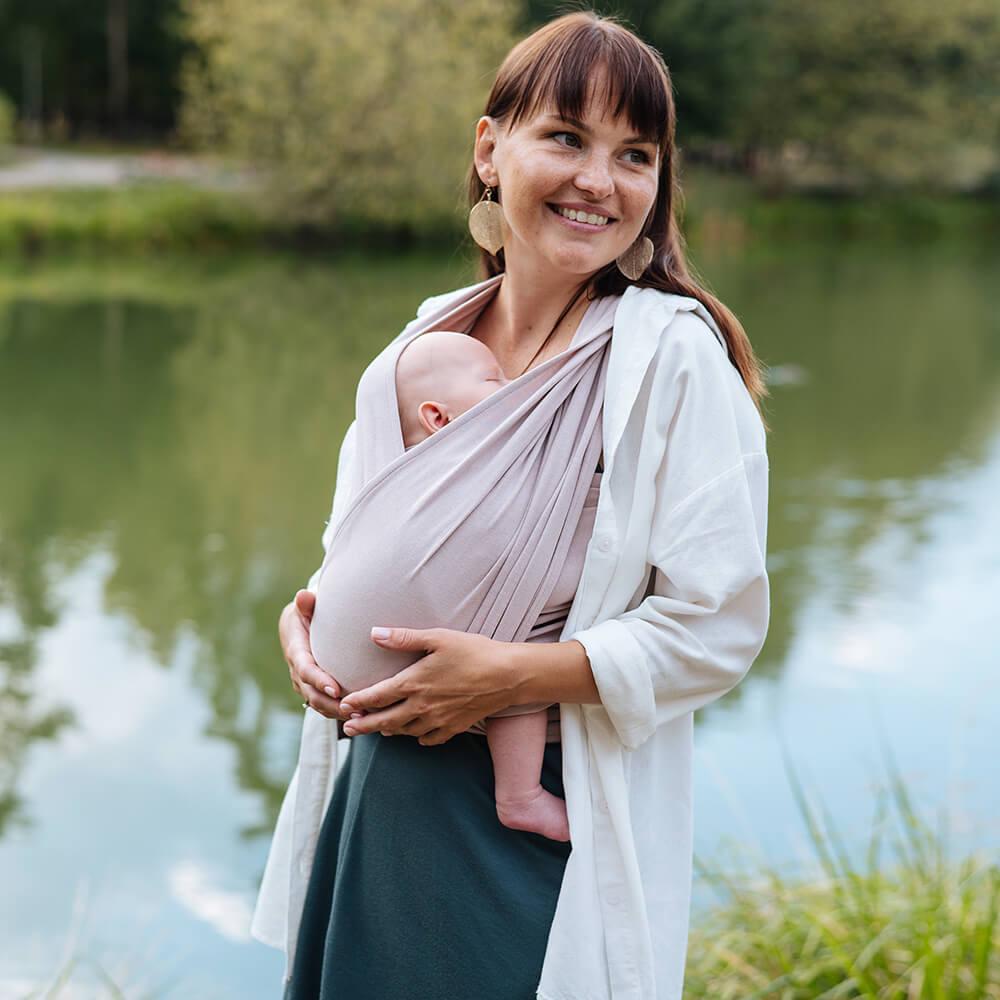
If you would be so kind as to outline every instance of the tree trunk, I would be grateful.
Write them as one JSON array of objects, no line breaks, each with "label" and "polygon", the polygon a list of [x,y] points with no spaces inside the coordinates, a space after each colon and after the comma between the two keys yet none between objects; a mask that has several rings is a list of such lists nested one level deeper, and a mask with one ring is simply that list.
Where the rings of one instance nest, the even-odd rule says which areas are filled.
[{"label": "tree trunk", "polygon": [[107,0],[106,21],[108,71],[108,111],[113,124],[119,129],[123,126],[127,110],[128,92],[128,0]]}]

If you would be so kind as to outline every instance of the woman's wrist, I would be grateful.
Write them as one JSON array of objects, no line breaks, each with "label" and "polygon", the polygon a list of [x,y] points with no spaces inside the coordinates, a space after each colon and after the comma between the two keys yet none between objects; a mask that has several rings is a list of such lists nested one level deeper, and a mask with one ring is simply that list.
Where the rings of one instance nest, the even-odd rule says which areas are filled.
[{"label": "woman's wrist", "polygon": [[530,704],[534,702],[600,704],[601,699],[584,645],[576,640],[558,642],[534,642],[506,643],[508,669],[511,676],[512,693],[515,699],[511,704]]}]

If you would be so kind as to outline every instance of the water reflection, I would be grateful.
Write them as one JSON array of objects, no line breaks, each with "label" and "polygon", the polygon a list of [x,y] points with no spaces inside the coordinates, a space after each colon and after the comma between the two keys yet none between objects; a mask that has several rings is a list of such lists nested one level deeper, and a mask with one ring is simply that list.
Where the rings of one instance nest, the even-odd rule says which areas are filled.
[{"label": "water reflection", "polygon": [[837,243],[759,247],[736,257],[721,246],[704,249],[700,263],[741,317],[765,362],[780,369],[793,365],[799,378],[772,385],[769,403],[771,485],[768,562],[772,585],[772,622],[767,643],[750,676],[778,676],[798,625],[798,613],[809,595],[821,589],[835,611],[871,593],[879,578],[860,556],[890,525],[904,536],[893,557],[911,559],[926,540],[925,520],[950,500],[937,486],[982,463],[997,433],[1000,368],[1000,316],[988,292],[997,263],[995,249],[951,244],[911,247]]},{"label": "water reflection", "polygon": [[[0,273],[0,837],[17,858],[35,856],[11,832],[39,810],[42,841],[58,848],[67,836],[49,787],[68,772],[93,813],[78,835],[98,859],[121,837],[119,890],[132,902],[153,891],[180,908],[175,922],[206,921],[225,937],[243,919],[292,764],[301,710],[288,684],[275,630],[277,612],[317,565],[340,439],[352,415],[356,382],[367,361],[400,329],[422,297],[471,280],[461,259],[339,259],[335,261],[266,259],[100,266],[69,263]],[[886,619],[886,587],[905,591],[906,574],[931,575],[927,560],[949,511],[963,523],[980,516],[970,498],[978,471],[998,467],[1000,319],[989,294],[996,256],[964,247],[739,246],[704,245],[697,258],[721,295],[740,314],[764,360],[777,370],[769,403],[771,479],[769,541],[773,621],[765,650],[744,684],[697,717],[701,728],[742,712],[755,739],[767,728],[754,721],[754,692],[766,688],[846,620],[870,625],[841,639],[834,658],[849,669],[892,654],[892,629],[906,628],[894,606]],[[151,820],[115,814],[122,801],[105,791],[109,760],[79,765],[66,748],[97,743],[110,732],[123,787]],[[67,898],[75,875],[71,867],[51,882]],[[95,623],[85,642],[77,639],[81,621]]]},{"label": "water reflection", "polygon": [[164,303],[140,273],[138,294],[69,302],[50,299],[62,282],[40,276],[37,296],[10,296],[3,309],[0,424],[4,429],[5,474],[0,494],[4,533],[1,573],[5,606],[21,618],[28,637],[9,644],[5,705],[18,724],[4,727],[4,762],[13,789],[30,742],[52,735],[69,719],[65,709],[29,714],[33,636],[57,622],[48,584],[71,573],[90,552],[107,551],[114,567],[104,586],[102,614],[125,617],[158,663],[168,665],[185,634],[197,636],[196,688],[212,709],[210,735],[228,740],[237,752],[237,781],[264,797],[258,830],[271,828],[288,772],[263,760],[274,715],[295,704],[275,636],[276,612],[313,569],[332,488],[336,448],[351,416],[356,379],[372,354],[402,326],[421,294],[455,285],[454,268],[418,261],[303,267],[287,261],[253,262],[206,282],[190,275],[191,300],[180,299],[172,286]]}]

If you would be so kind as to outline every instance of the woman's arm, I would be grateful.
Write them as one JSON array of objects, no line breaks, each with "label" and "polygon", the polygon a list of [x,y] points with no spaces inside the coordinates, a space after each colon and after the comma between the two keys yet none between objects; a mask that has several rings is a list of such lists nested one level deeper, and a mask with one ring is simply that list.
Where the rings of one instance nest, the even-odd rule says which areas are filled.
[{"label": "woman's arm", "polygon": [[585,647],[577,639],[557,642],[506,643],[507,662],[510,673],[510,689],[511,705],[530,704],[537,702],[599,704],[601,700]]}]

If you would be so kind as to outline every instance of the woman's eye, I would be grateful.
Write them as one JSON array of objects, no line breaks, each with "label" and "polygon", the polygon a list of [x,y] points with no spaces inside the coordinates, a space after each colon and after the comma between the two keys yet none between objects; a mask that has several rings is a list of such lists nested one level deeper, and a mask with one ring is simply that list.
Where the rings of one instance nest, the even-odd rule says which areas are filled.
[{"label": "woman's eye", "polygon": [[[551,138],[567,137],[572,141],[569,148],[579,148],[579,138],[575,133],[567,132],[555,132],[550,134]],[[637,164],[646,164],[652,162],[649,156],[645,151],[637,149],[633,149],[626,152],[630,155],[634,154],[638,156],[639,160],[630,161]]]},{"label": "woman's eye", "polygon": [[553,133],[552,132],[550,137],[555,138],[561,136],[566,136],[578,142],[579,140],[577,136],[573,133],[567,132],[557,132]]}]

